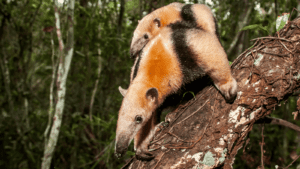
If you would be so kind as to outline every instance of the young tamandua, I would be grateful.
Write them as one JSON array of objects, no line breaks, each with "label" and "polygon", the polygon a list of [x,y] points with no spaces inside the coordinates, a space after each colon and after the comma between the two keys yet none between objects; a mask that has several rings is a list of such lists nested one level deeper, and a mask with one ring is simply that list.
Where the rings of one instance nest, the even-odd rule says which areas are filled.
[{"label": "young tamandua", "polygon": [[[176,2],[175,2],[165,6],[157,9],[144,17],[139,22],[137,27],[134,32],[130,48],[130,53],[132,58],[136,58],[138,54],[147,43],[152,39],[159,33],[160,29],[171,24],[179,21],[186,20],[194,19],[194,23],[195,23],[197,27],[201,27],[202,30],[215,34],[217,33],[216,29],[215,20],[210,10],[207,6],[202,4],[186,5]],[[189,6],[191,11],[185,10],[184,12],[193,12],[192,18],[189,17],[189,14],[183,14],[183,16],[181,12],[184,6],[186,10]]]},{"label": "young tamandua", "polygon": [[[133,68],[133,74],[128,91],[123,93],[125,96],[122,103],[117,124],[115,151],[116,155],[119,157],[125,153],[130,142],[134,137],[134,145],[137,155],[143,158],[151,157],[148,151],[148,145],[154,133],[154,129],[157,123],[156,118],[156,109],[163,103],[165,98],[169,95],[176,92],[184,85],[191,82],[205,74],[209,74],[215,85],[221,92],[227,100],[231,100],[235,98],[237,90],[237,85],[235,80],[232,76],[226,54],[219,41],[215,31],[207,31],[197,26],[195,17],[197,16],[194,12],[198,5],[187,5],[182,8],[181,16],[189,19],[173,23],[161,29],[157,36],[156,36],[144,46]],[[210,16],[211,23],[214,23],[214,19],[209,9],[208,13],[204,12],[205,16]]]},{"label": "young tamandua", "polygon": [[[186,5],[176,2],[175,2],[165,6],[157,9],[144,17],[139,23],[133,34],[130,50],[130,54],[132,58],[135,58],[134,67],[133,65],[130,77],[131,82],[136,75],[136,71],[134,71],[138,61],[137,57],[145,45],[159,33],[161,29],[173,23],[182,21],[193,22],[193,26],[200,28],[204,31],[208,32],[217,36],[217,28],[216,21],[212,14],[210,10],[207,6],[202,4]],[[127,90],[120,87],[119,88],[120,93],[124,96]],[[182,13],[182,8],[183,10],[184,13]]]}]

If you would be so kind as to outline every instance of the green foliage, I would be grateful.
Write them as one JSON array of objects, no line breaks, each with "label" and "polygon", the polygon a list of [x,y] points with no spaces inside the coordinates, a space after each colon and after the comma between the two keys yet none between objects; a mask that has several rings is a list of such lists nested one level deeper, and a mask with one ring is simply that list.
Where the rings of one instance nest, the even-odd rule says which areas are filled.
[{"label": "green foliage", "polygon": [[241,31],[246,30],[253,30],[251,29],[258,30],[263,30],[267,32],[269,35],[269,32],[267,26],[257,25],[259,24],[253,24],[255,25],[251,25],[245,26],[245,27],[241,29]]},{"label": "green foliage", "polygon": [[287,22],[289,18],[290,14],[284,14],[286,15],[278,16],[278,17],[276,21],[276,30],[278,31],[282,29],[285,25]]}]

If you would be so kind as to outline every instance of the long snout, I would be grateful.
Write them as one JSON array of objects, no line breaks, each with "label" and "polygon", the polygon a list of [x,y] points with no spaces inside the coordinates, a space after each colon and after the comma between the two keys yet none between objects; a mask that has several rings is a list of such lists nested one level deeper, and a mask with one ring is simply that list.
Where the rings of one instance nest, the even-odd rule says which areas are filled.
[{"label": "long snout", "polygon": [[127,137],[126,136],[122,136],[116,139],[115,148],[115,156],[118,158],[122,157],[126,152],[129,144],[131,140]]},{"label": "long snout", "polygon": [[141,48],[140,50],[137,46],[134,46],[130,48],[130,58],[133,59],[137,58],[140,52],[141,52]]},{"label": "long snout", "polygon": [[129,122],[128,121],[123,119],[127,119],[125,118],[118,120],[118,125],[116,133],[115,151],[115,156],[118,158],[122,157],[126,152],[128,148],[129,145],[133,139],[136,134],[135,129],[131,124],[125,124]]},{"label": "long snout", "polygon": [[133,59],[135,59],[139,54],[140,56],[141,52],[148,42],[149,40],[147,39],[142,38],[138,39],[133,39],[130,47],[130,57]]}]

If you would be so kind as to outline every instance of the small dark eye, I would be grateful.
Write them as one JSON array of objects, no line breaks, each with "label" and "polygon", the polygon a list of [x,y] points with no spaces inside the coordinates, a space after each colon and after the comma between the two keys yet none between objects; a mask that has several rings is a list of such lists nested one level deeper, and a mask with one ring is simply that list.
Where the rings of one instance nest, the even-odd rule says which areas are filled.
[{"label": "small dark eye", "polygon": [[142,117],[138,115],[138,116],[135,117],[136,124],[137,123],[141,123],[143,119],[142,118]]},{"label": "small dark eye", "polygon": [[148,39],[149,38],[147,34],[145,34],[144,37],[146,39]]}]

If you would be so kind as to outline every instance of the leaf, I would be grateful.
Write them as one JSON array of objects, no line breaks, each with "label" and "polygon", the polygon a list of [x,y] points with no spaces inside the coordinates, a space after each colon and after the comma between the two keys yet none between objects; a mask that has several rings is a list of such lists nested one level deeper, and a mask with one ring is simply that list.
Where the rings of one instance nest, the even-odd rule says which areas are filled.
[{"label": "leaf", "polygon": [[126,154],[130,156],[134,156],[135,154],[135,152],[129,151],[127,151]]},{"label": "leaf", "polygon": [[288,21],[290,14],[291,13],[283,13],[282,15],[277,17],[276,22],[276,30],[278,31],[282,29]]},{"label": "leaf", "polygon": [[25,147],[25,152],[26,152],[30,160],[34,163],[35,163],[35,160],[34,156],[31,151],[30,151],[26,148]]},{"label": "leaf", "polygon": [[244,27],[239,31],[252,29],[257,29],[258,28],[258,24],[253,24],[255,25],[249,25]]},{"label": "leaf", "polygon": [[258,30],[260,29],[265,31],[269,34],[267,27],[266,25],[265,27],[259,24],[253,24],[255,25],[250,25],[246,26],[239,31],[245,30],[249,30],[253,29]]},{"label": "leaf", "polygon": [[78,4],[78,8],[82,11],[87,15],[90,17],[91,17],[91,15],[89,11],[87,10],[85,10],[87,9],[83,7],[79,5]]}]

